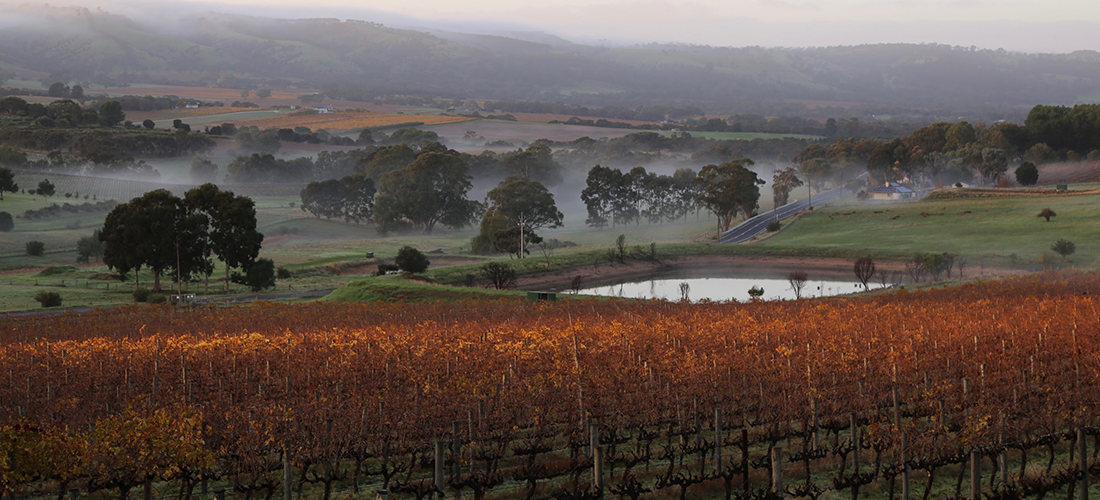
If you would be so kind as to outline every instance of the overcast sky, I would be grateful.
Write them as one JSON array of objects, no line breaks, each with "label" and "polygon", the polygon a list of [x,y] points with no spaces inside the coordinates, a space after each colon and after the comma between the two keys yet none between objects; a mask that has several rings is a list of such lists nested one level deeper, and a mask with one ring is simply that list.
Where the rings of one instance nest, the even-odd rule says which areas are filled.
[{"label": "overcast sky", "polygon": [[[1076,50],[1100,50],[1100,1],[1094,0],[573,0],[530,1],[516,0],[317,0],[306,3],[296,0],[173,0],[195,8],[281,17],[337,17],[369,20],[400,27],[425,27],[472,31],[534,30],[557,34],[576,41],[589,42],[604,40],[615,43],[672,42],[726,46],[777,46],[798,47],[892,42],[937,43],[1031,52],[1070,52]],[[165,1],[131,0],[75,0],[90,7],[119,2],[141,7],[164,6]]]}]

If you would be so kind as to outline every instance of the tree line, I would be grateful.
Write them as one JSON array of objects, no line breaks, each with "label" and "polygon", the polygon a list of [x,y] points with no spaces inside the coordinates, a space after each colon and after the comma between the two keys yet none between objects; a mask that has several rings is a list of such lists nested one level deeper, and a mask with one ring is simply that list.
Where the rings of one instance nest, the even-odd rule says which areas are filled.
[{"label": "tree line", "polygon": [[[1007,122],[992,123],[938,122],[922,127],[910,134],[887,141],[847,138],[807,146],[792,160],[805,174],[815,169],[824,173],[820,176],[806,175],[812,179],[833,179],[838,184],[862,170],[868,172],[872,186],[885,182],[940,183],[969,182],[977,176],[982,182],[996,182],[1005,176],[1011,164],[1037,165],[1057,161],[1100,160],[1100,105],[1087,104],[1070,107],[1040,105],[1032,108],[1023,125]],[[1026,184],[1036,179],[1028,166],[1020,179]]]},{"label": "tree line", "polygon": [[696,181],[696,172],[688,168],[677,169],[672,175],[661,175],[647,171],[642,167],[636,167],[624,173],[620,170],[598,165],[589,170],[585,187],[581,193],[581,199],[585,204],[588,216],[585,224],[598,228],[617,225],[638,224],[643,220],[653,223],[683,219],[698,207],[696,200],[701,193]]}]

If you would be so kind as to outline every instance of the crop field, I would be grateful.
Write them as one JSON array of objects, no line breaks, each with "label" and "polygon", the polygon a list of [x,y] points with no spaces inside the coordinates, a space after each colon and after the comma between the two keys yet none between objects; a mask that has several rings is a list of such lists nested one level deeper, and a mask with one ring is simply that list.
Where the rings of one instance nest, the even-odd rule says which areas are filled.
[{"label": "crop field", "polygon": [[148,306],[41,316],[0,317],[0,361],[9,373],[0,382],[0,429],[11,470],[36,470],[6,483],[20,497],[52,497],[70,487],[99,500],[145,487],[152,496],[188,495],[194,488],[214,488],[234,500],[294,489],[310,499],[365,495],[384,488],[397,498],[423,498],[432,491],[495,498],[626,496],[632,498],[763,496],[774,488],[796,498],[897,498],[903,489],[930,499],[985,494],[996,499],[1068,495],[1088,484],[1077,471],[1100,472],[1097,443],[1100,336],[1100,275],[1050,273],[950,289],[826,300],[725,304],[580,300],[535,304],[504,300],[417,305],[332,303],[183,309]]},{"label": "crop field", "polygon": [[257,126],[262,129],[271,128],[291,128],[299,126],[304,126],[316,130],[321,129],[332,130],[348,130],[381,127],[391,127],[404,124],[419,123],[426,125],[437,125],[473,121],[474,118],[454,116],[432,115],[414,115],[347,111],[341,112],[295,115],[244,121],[237,121],[239,125]]},{"label": "crop field", "polygon": [[[602,137],[615,138],[637,132],[637,130],[526,122],[518,122],[482,119],[475,122],[440,125],[425,128],[435,132],[444,137],[461,140],[466,131],[474,131],[488,141],[503,140],[512,142],[518,145],[541,139],[548,139],[556,141],[570,141],[586,136],[597,139]],[[472,149],[484,149],[483,144],[478,144]],[[417,115],[415,119],[419,120],[421,115]]]}]

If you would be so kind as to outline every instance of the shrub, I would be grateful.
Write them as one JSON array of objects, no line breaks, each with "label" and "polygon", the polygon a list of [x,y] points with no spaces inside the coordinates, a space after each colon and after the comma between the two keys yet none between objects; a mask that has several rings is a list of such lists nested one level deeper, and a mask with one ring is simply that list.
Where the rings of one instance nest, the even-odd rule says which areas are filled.
[{"label": "shrub", "polygon": [[748,290],[749,297],[753,300],[760,300],[763,296],[765,292],[763,288],[758,286],[754,286]]},{"label": "shrub", "polygon": [[158,294],[150,294],[148,297],[148,302],[151,304],[159,304],[166,303],[168,299],[166,295],[157,293]]},{"label": "shrub", "polygon": [[13,218],[11,214],[7,212],[0,212],[0,232],[11,232],[14,228],[14,223]]},{"label": "shrub", "polygon": [[251,291],[255,292],[274,287],[276,278],[275,266],[273,260],[266,258],[262,258],[257,260],[246,270],[245,284],[250,287]]},{"label": "shrub", "polygon": [[136,302],[146,302],[149,300],[150,292],[147,288],[143,287],[139,287],[131,294]]},{"label": "shrub", "polygon": [[384,275],[401,270],[397,265],[391,264],[382,263],[378,265],[378,275]]},{"label": "shrub", "polygon": [[766,228],[767,232],[775,232],[780,230],[781,228],[781,223],[778,221],[771,221],[773,222],[769,222]]},{"label": "shrub", "polygon": [[34,297],[42,306],[44,308],[62,306],[62,298],[58,292],[46,291],[39,291]]},{"label": "shrub", "polygon": [[402,246],[399,250],[394,263],[403,271],[410,273],[421,273],[427,270],[430,264],[429,259],[420,251],[410,246]]},{"label": "shrub", "polygon": [[40,256],[44,255],[45,251],[45,246],[43,242],[36,240],[27,242],[25,246],[26,254],[32,256]]},{"label": "shrub", "polygon": [[1055,217],[1057,215],[1052,209],[1048,208],[1043,208],[1037,216],[1037,217],[1044,218],[1048,223],[1051,217]]},{"label": "shrub", "polygon": [[1015,171],[1016,181],[1023,186],[1029,186],[1037,184],[1039,172],[1035,164],[1028,162],[1023,162]]},{"label": "shrub", "polygon": [[1051,246],[1051,250],[1063,257],[1063,259],[1067,258],[1070,255],[1074,254],[1076,250],[1076,245],[1071,241],[1064,239],[1059,239]]},{"label": "shrub", "polygon": [[276,273],[276,277],[279,279],[288,279],[292,277],[291,272],[282,266],[278,266]]}]

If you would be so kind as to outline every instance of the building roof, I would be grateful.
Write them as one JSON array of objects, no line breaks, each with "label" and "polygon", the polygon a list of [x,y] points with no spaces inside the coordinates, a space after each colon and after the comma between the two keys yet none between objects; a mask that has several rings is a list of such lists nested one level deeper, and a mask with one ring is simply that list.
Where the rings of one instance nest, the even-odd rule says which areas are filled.
[{"label": "building roof", "polygon": [[871,192],[876,193],[882,193],[891,194],[896,193],[900,194],[913,193],[915,192],[903,186],[893,185],[888,185],[876,188]]}]

